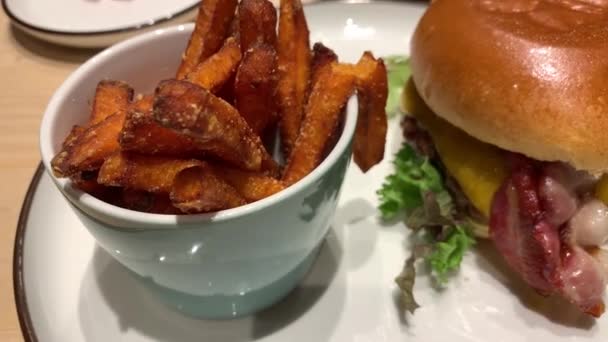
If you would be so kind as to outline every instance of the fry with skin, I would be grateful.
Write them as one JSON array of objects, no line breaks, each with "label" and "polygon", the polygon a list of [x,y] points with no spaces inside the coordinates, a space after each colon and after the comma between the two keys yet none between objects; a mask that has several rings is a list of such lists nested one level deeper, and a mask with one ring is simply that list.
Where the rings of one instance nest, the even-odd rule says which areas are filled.
[{"label": "fry with skin", "polygon": [[156,194],[143,191],[128,189],[122,189],[118,203],[115,204],[127,209],[150,213],[163,214],[181,214],[181,211],[174,207],[171,202],[168,194]]},{"label": "fry with skin", "polygon": [[200,63],[216,52],[221,46],[229,31],[230,26],[233,19],[238,0],[205,0],[201,2],[194,30],[191,36],[183,56],[181,64],[177,72],[176,79],[183,79]]},{"label": "fry with skin", "polygon": [[356,85],[358,101],[358,117],[353,146],[354,161],[364,173],[383,159],[386,140],[387,126],[386,103],[388,94],[387,73],[385,66],[382,59],[375,59],[370,52],[365,52],[361,59],[356,66],[359,71]]},{"label": "fry with skin", "polygon": [[99,169],[106,158],[119,149],[118,137],[125,120],[125,113],[118,113],[110,116],[97,124],[87,128],[73,143],[55,156],[51,163],[54,174],[58,177],[69,177],[84,171],[91,171]]},{"label": "fry with skin", "polygon": [[246,204],[245,199],[230,185],[215,174],[210,168],[204,165],[183,170],[177,175],[173,184],[170,196],[173,205],[185,213],[194,213],[207,212],[227,209],[240,206]]},{"label": "fry with skin", "polygon": [[267,0],[243,0],[239,3],[238,10],[238,14],[239,34],[242,52],[244,55],[255,43],[265,43],[276,48],[277,33],[276,35],[277,15],[276,10],[273,4]]},{"label": "fry with skin", "polygon": [[160,126],[155,120],[152,114],[154,95],[144,95],[139,97],[132,103],[119,136],[119,141],[121,150],[135,152],[142,154],[179,157],[181,158],[196,157],[200,156],[193,141],[187,137],[181,136],[169,129]]},{"label": "fry with skin", "polygon": [[309,32],[300,0],[281,0],[277,45],[279,72],[278,95],[280,115],[280,123],[281,141],[286,159],[290,154],[300,131],[309,84],[311,56],[309,40]]},{"label": "fry with skin", "polygon": [[285,189],[285,185],[281,181],[258,172],[243,171],[238,169],[220,164],[210,164],[216,174],[234,187],[239,194],[248,202],[253,202],[265,198]]},{"label": "fry with skin", "polygon": [[199,157],[204,154],[197,149],[197,146],[193,139],[185,135],[181,135],[174,131],[160,125],[154,118],[151,110],[145,112],[133,111],[129,112],[119,137],[120,146],[123,151],[129,151],[149,155],[170,156],[184,158],[195,157]]},{"label": "fry with skin", "polygon": [[342,110],[355,88],[355,77],[349,72],[344,72],[345,66],[333,61],[320,75],[311,92],[306,109],[306,114],[301,130],[283,175],[283,181],[290,186],[305,176],[321,163],[327,146],[339,123]]},{"label": "fry with skin", "polygon": [[86,128],[82,126],[74,125],[70,131],[62,144],[62,149],[65,150],[70,149],[77,141],[82,134],[86,129]]},{"label": "fry with skin", "polygon": [[334,62],[338,62],[338,57],[333,50],[327,47],[323,44],[319,42],[314,44],[312,52],[311,75],[310,88],[312,89],[317,82],[324,69],[330,66]]},{"label": "fry with skin", "polygon": [[[310,89],[313,89],[321,74],[335,62],[338,62],[338,57],[333,50],[318,42],[314,44],[312,51],[311,76]],[[334,129],[330,138],[327,142],[323,154],[323,158],[329,154],[339,139],[340,133],[338,129]],[[345,109],[344,107],[339,116],[340,119],[337,125],[338,128],[344,119],[345,113]]]},{"label": "fry with skin", "polygon": [[271,163],[272,159],[265,149],[259,137],[251,129],[236,109],[229,104],[206,90],[188,82],[170,80],[161,82],[156,91],[154,107],[154,117],[162,126],[173,130],[177,133],[191,138],[200,150],[207,152],[215,157],[247,170],[258,171],[262,169],[263,160]]},{"label": "fry with skin", "polygon": [[231,22],[229,28],[228,33],[228,37],[231,37],[236,39],[240,46],[239,20],[239,13],[238,9],[237,9]]},{"label": "fry with skin", "polygon": [[93,196],[98,198],[103,196],[103,194],[108,187],[101,185],[94,180],[72,179],[73,185],[77,188]]},{"label": "fry with skin", "polygon": [[116,186],[130,189],[146,191],[152,193],[169,193],[175,177],[179,172],[185,169],[202,164],[202,162],[195,159],[185,160],[168,157],[147,156],[121,152],[117,152],[106,159],[101,168],[97,179],[98,183],[108,186]]},{"label": "fry with skin", "polygon": [[70,179],[75,187],[97,198],[104,200],[108,200],[114,193],[113,189],[100,184],[96,182],[98,171],[85,171],[71,177]]},{"label": "fry with skin", "polygon": [[272,46],[262,43],[255,43],[245,54],[236,76],[234,88],[235,88],[235,104],[236,108],[256,134],[263,136],[266,129],[273,126],[277,119],[277,106],[275,98],[277,87],[277,59],[276,52]]},{"label": "fry with skin", "polygon": [[216,94],[231,77],[235,72],[238,65],[241,59],[241,50],[237,41],[235,38],[229,37],[225,42],[221,49],[207,59],[196,66],[193,71],[187,75],[187,80]]},{"label": "fry with skin", "polygon": [[116,145],[112,138],[123,121],[133,95],[133,89],[124,82],[114,81],[101,81],[97,86],[89,122],[84,126],[73,126],[63,143],[61,151],[54,157],[51,163],[54,174],[58,177],[70,177],[74,179],[79,179],[79,172],[96,170],[101,164],[104,158],[116,149]]},{"label": "fry with skin", "polygon": [[111,115],[119,113],[123,115],[128,109],[134,93],[133,89],[126,83],[119,81],[105,80],[98,83],[92,106],[92,110],[89,121],[89,126],[94,125],[102,121]]},{"label": "fry with skin", "polygon": [[150,94],[146,95],[139,94],[136,98],[130,105],[129,107],[129,111],[145,112],[149,112],[152,110],[153,106],[154,96]]}]

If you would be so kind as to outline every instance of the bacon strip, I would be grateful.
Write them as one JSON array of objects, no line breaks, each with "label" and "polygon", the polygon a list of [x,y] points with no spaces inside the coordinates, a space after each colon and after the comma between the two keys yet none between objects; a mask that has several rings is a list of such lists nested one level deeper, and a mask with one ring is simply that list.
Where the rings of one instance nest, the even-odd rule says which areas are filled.
[{"label": "bacon strip", "polygon": [[566,223],[575,213],[578,201],[575,189],[565,183],[563,179],[553,178],[555,164],[541,164],[519,155],[512,155],[512,171],[495,196],[492,207],[490,222],[490,236],[499,251],[511,267],[518,272],[527,283],[544,295],[559,294],[577,306],[585,313],[598,317],[605,311],[602,297],[606,283],[605,271],[593,256],[580,247],[570,238],[569,227]]}]

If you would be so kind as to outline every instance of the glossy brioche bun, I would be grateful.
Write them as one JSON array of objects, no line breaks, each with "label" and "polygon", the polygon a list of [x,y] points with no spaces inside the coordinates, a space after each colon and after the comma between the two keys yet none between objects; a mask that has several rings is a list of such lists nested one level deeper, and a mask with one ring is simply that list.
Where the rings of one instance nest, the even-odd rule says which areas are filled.
[{"label": "glossy brioche bun", "polygon": [[435,113],[476,138],[508,150],[518,152],[538,160],[565,161],[577,168],[597,174],[608,171],[608,25],[608,1],[595,1],[606,5],[589,5],[590,1],[522,0],[438,0],[433,2],[419,23],[412,40],[411,49],[411,63],[413,79],[421,96]]}]

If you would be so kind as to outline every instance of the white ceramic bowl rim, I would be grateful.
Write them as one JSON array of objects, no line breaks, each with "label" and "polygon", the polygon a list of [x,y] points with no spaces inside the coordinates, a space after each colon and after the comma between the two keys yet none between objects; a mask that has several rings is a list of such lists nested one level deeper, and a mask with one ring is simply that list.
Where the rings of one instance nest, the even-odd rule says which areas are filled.
[{"label": "white ceramic bowl rim", "polygon": [[332,150],[318,167],[298,182],[283,190],[264,199],[239,207],[211,213],[187,215],[171,215],[144,213],[119,207],[100,200],[89,194],[71,186],[69,179],[58,179],[53,175],[50,163],[54,156],[52,136],[53,127],[61,113],[57,110],[60,105],[69,94],[70,90],[91,72],[101,62],[113,57],[117,53],[135,46],[142,46],[151,42],[161,35],[173,33],[180,31],[192,31],[194,24],[185,24],[157,30],[139,35],[107,48],[91,58],[69,76],[53,95],[44,113],[40,130],[40,149],[43,162],[46,169],[57,185],[68,191],[72,197],[86,208],[92,208],[96,211],[113,218],[134,223],[139,226],[144,226],[148,228],[165,228],[175,224],[179,216],[179,222],[184,224],[202,222],[216,222],[234,219],[273,205],[285,199],[294,195],[318,180],[334,165],[348,147],[356,127],[356,112],[348,109],[340,138]]}]

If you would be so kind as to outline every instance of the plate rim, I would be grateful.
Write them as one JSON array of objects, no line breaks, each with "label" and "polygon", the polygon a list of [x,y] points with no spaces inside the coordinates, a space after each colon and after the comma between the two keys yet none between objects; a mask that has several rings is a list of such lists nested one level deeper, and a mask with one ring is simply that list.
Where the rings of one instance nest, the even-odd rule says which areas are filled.
[{"label": "plate rim", "polygon": [[150,21],[132,25],[120,28],[105,30],[81,31],[73,31],[49,29],[29,23],[20,18],[11,11],[7,3],[7,0],[1,0],[3,10],[7,16],[11,21],[28,29],[35,31],[53,35],[72,36],[96,36],[120,33],[132,32],[152,27],[175,19],[197,9],[200,3],[200,1],[195,2],[194,4],[182,10],[175,12],[168,16],[156,18]]},{"label": "plate rim", "polygon": [[27,298],[25,288],[23,261],[24,242],[27,223],[33,199],[43,174],[44,174],[44,168],[43,164],[40,160],[36,169],[31,179],[24,198],[22,204],[18,220],[13,249],[13,262],[12,266],[14,299],[18,318],[23,338],[27,342],[37,342],[39,341],[35,331],[27,303]]}]

